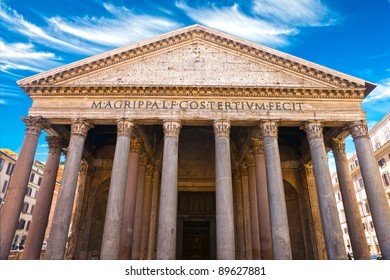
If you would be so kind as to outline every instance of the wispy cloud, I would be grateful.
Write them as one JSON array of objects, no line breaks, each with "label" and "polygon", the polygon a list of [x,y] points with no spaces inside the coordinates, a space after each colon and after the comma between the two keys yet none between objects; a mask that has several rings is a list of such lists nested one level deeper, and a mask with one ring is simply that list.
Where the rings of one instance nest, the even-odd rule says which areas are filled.
[{"label": "wispy cloud", "polygon": [[378,87],[366,97],[363,101],[362,106],[366,111],[375,112],[375,114],[371,114],[378,117],[378,119],[372,120],[367,121],[378,121],[382,117],[388,112],[390,111],[390,78],[386,78],[378,83]]},{"label": "wispy cloud", "polygon": [[278,0],[253,0],[253,9],[254,13],[266,18],[294,26],[324,26],[333,25],[338,22],[337,17],[319,0],[296,0],[292,1]]},{"label": "wispy cloud", "polygon": [[137,14],[124,6],[118,7],[110,3],[103,3],[103,6],[111,16],[109,17],[93,17],[95,16],[78,17],[70,19],[57,16],[46,19],[56,31],[68,36],[73,36],[83,40],[106,46],[120,46],[165,32],[179,28],[181,25],[167,18],[141,14]]},{"label": "wispy cloud", "polygon": [[2,1],[0,5],[0,19],[2,23],[7,25],[8,30],[14,32],[18,33],[35,42],[49,46],[54,48],[63,50],[64,49],[71,50],[78,53],[89,53],[88,49],[86,49],[79,45],[70,43],[66,40],[62,40],[57,37],[52,35],[46,31],[42,28],[28,21],[20,14],[15,10],[8,6]]},{"label": "wispy cloud", "polygon": [[287,43],[286,36],[296,34],[297,30],[293,27],[289,27],[283,24],[270,23],[259,18],[246,15],[241,10],[238,4],[228,7],[218,7],[214,5],[210,5],[206,7],[201,7],[193,8],[187,5],[186,1],[177,1],[175,6],[182,10],[191,18],[195,21],[213,28],[255,41],[261,43],[276,46],[284,45]]},{"label": "wispy cloud", "polygon": [[35,50],[33,45],[30,43],[26,44],[22,43],[18,43],[8,44],[1,39],[0,40],[1,57],[0,62],[0,71],[7,73],[10,73],[10,70],[27,70],[35,72],[40,72],[44,70],[58,66],[60,64],[61,58],[55,56],[55,54],[50,52],[43,52]]}]

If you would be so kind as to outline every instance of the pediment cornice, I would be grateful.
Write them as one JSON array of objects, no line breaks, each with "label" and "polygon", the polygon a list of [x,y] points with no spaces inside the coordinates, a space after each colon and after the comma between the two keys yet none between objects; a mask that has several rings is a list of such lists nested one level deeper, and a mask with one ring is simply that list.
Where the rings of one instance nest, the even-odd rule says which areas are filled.
[{"label": "pediment cornice", "polygon": [[182,96],[202,97],[206,96],[237,97],[261,97],[265,98],[269,97],[276,98],[321,98],[344,99],[364,99],[364,88],[343,88],[339,89],[331,88],[311,88],[277,87],[251,87],[229,86],[166,86],[162,85],[158,86],[154,85],[148,86],[120,85],[100,85],[71,86],[65,85],[38,85],[26,86],[25,89],[31,97],[58,96],[138,96],[142,97],[175,96]]},{"label": "pediment cornice", "polygon": [[329,85],[330,88],[354,89],[365,88],[365,96],[376,86],[365,81],[322,66],[281,52],[258,44],[254,43],[208,28],[199,25],[195,25],[171,32],[143,41],[107,52],[36,75],[19,81],[18,84],[28,93],[26,89],[30,86],[44,86],[64,84],[69,80],[96,72],[119,64],[137,59],[141,57],[146,57],[173,47],[192,42],[205,42],[209,44],[251,57],[252,59],[267,63],[290,72],[305,76],[311,79],[317,80]]}]

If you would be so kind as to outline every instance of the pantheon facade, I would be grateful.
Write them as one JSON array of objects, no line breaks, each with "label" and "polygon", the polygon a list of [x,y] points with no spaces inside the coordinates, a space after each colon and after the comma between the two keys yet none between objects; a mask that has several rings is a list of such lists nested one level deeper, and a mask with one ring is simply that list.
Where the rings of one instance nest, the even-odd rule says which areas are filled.
[{"label": "pantheon facade", "polygon": [[40,133],[43,129],[48,135],[49,154],[22,259],[39,259],[61,153],[67,156],[44,258],[49,260],[60,259],[158,259],[163,260],[188,259],[347,259],[328,165],[327,152],[331,150],[334,154],[350,237],[355,259],[369,259],[369,253],[346,157],[344,140],[350,133],[353,137],[379,243],[384,259],[390,259],[390,211],[369,139],[362,101],[375,88],[374,84],[267,47],[198,25],[194,25],[97,55],[18,81],[19,85],[33,102],[27,116],[22,118],[26,125],[25,137],[5,203],[1,210],[1,259],[7,259],[11,247]]}]

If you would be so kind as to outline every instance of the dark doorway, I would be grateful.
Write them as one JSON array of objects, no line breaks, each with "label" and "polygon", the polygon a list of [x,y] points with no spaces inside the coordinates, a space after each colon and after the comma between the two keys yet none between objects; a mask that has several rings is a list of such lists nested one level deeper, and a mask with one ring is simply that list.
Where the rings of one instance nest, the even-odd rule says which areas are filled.
[{"label": "dark doorway", "polygon": [[179,201],[177,233],[177,259],[192,260],[205,260],[216,259],[216,241],[215,218],[215,192],[179,192]]}]

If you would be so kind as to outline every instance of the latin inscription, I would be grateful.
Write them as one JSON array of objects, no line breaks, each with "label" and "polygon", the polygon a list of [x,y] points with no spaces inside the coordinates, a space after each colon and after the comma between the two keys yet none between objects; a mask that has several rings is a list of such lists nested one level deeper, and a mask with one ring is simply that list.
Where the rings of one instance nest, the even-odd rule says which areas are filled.
[{"label": "latin inscription", "polygon": [[92,109],[119,109],[140,110],[144,109],[157,110],[210,110],[233,111],[240,111],[244,110],[255,111],[269,110],[290,111],[294,110],[302,111],[304,103],[300,102],[271,102],[267,101],[263,102],[245,101],[207,101],[185,100],[172,100],[174,101],[166,100],[113,100],[111,101],[92,101],[91,106]]}]

